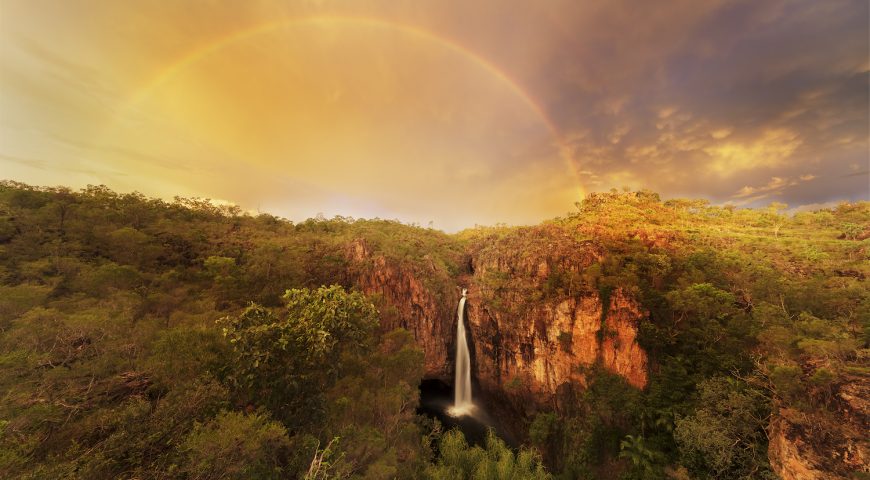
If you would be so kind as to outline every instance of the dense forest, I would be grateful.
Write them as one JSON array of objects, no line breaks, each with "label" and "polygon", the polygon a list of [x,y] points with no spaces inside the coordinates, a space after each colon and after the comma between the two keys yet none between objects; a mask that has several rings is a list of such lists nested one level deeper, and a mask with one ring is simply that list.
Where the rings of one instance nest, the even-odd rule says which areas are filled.
[{"label": "dense forest", "polygon": [[[788,213],[782,203],[759,209],[713,206],[701,200],[662,200],[650,191],[589,194],[571,214],[530,227],[477,227],[452,235],[395,221],[315,218],[300,223],[195,199],[178,198],[169,202],[92,186],[79,192],[7,182],[0,183],[0,478],[125,478],[240,479],[244,478],[619,479],[795,478],[802,471],[834,478],[866,478],[870,323],[870,202],[859,202],[811,212]],[[470,280],[472,262],[503,251],[530,258],[571,257],[580,243],[603,253],[581,271],[549,268],[538,283],[492,270],[478,287],[490,307],[523,313],[507,292],[531,304],[595,294],[607,299],[617,291],[635,297],[645,312],[637,327],[638,342],[649,357],[648,382],[640,389],[604,368],[589,367],[585,384],[559,390],[557,402],[537,404],[512,420],[519,446],[510,446],[493,433],[477,445],[418,412],[419,386],[426,375],[424,346],[407,325],[388,294],[365,293],[360,287],[361,271],[378,265],[354,262],[353,248],[362,240],[369,251],[416,275],[438,303],[455,312],[455,286]]]}]

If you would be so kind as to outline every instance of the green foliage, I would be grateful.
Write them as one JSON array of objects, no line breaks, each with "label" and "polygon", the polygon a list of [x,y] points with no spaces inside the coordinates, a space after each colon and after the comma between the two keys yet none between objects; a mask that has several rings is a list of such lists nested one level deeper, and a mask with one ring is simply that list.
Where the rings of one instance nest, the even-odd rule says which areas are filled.
[{"label": "green foliage", "polygon": [[82,269],[70,283],[72,288],[89,296],[97,297],[109,294],[116,290],[132,290],[142,285],[143,281],[140,272],[134,267],[127,265],[120,265],[113,262],[106,262],[98,267]]},{"label": "green foliage", "polygon": [[662,477],[662,473],[658,466],[660,463],[657,452],[648,448],[643,436],[637,436],[627,435],[620,443],[620,449],[619,458],[624,458],[631,462],[633,473],[637,478],[649,479]]},{"label": "green foliage", "polygon": [[[117,478],[125,474],[134,477],[155,477],[170,469],[179,459],[178,448],[184,441],[187,433],[193,426],[195,421],[205,420],[226,406],[226,391],[214,381],[205,380],[190,385],[186,391],[174,391],[154,405],[142,397],[132,396],[115,405],[111,403],[78,419],[66,428],[55,441],[67,440],[69,446],[50,462],[37,465],[32,475],[36,478]],[[40,458],[40,448],[29,454]],[[79,432],[72,438],[67,437],[73,432]]]},{"label": "green foliage", "polygon": [[23,314],[29,310],[43,303],[51,291],[50,287],[40,285],[22,284],[12,286],[6,285],[0,285],[0,328],[4,329],[8,328],[10,322],[15,318]]},{"label": "green foliage", "polygon": [[469,446],[461,432],[457,430],[451,430],[443,435],[438,444],[440,454],[437,463],[426,470],[426,478],[450,480],[464,479],[485,480],[504,480],[547,479],[551,477],[545,470],[537,453],[531,450],[522,449],[515,454],[491,430],[487,435],[485,449],[478,446]]},{"label": "green foliage", "polygon": [[215,329],[199,327],[185,327],[160,331],[153,344],[150,357],[145,361],[146,368],[153,373],[155,383],[164,388],[171,388],[172,384],[185,383],[206,375],[221,379],[227,372],[230,354],[229,346]]},{"label": "green foliage", "polygon": [[344,476],[342,473],[337,472],[337,466],[341,464],[343,456],[338,449],[340,437],[335,437],[327,443],[325,447],[321,448],[319,446],[315,447],[313,457],[304,474],[304,480],[328,480],[334,478],[340,478]]},{"label": "green foliage", "polygon": [[529,437],[533,444],[540,446],[546,446],[551,437],[555,432],[558,419],[557,415],[551,412],[543,412],[537,414],[529,427]]},{"label": "green foliage", "polygon": [[364,472],[365,478],[418,478],[425,458],[421,446],[421,432],[414,420],[419,397],[418,387],[423,375],[423,352],[417,347],[411,334],[404,330],[395,330],[382,336],[380,345],[367,355],[358,357],[346,365],[346,372],[326,394],[328,412],[323,427],[324,434],[340,437],[343,450],[341,464],[333,466],[334,474],[349,474],[353,470]]},{"label": "green foliage", "polygon": [[847,222],[847,223],[842,224],[840,228],[843,234],[846,239],[855,240],[858,236],[863,230],[862,226],[858,224],[854,223]]},{"label": "green foliage", "polygon": [[269,420],[267,416],[258,414],[247,415],[239,412],[223,412],[206,423],[196,425],[180,446],[184,459],[180,469],[191,479],[210,479],[215,478],[238,479],[276,479],[285,478],[284,467],[289,457],[292,446],[285,429],[281,424]]},{"label": "green foliage", "polygon": [[779,395],[788,400],[794,401],[803,396],[804,392],[800,381],[802,373],[801,369],[797,366],[793,365],[773,365],[770,369],[769,377],[772,384]]},{"label": "green foliage", "polygon": [[[38,188],[6,181],[0,184],[0,451],[0,476],[31,478],[130,478],[213,477],[215,467],[245,477],[265,477],[242,470],[257,465],[279,465],[281,478],[305,475],[320,444],[341,434],[344,441],[332,443],[335,476],[364,471],[370,477],[419,476],[427,459],[415,417],[422,356],[405,331],[381,335],[372,301],[338,287],[317,289],[322,284],[340,284],[346,287],[369,266],[364,259],[352,269],[346,253],[351,242],[364,244],[368,256],[382,255],[408,269],[428,273],[421,277],[434,292],[452,291],[464,248],[445,234],[382,220],[315,220],[297,225],[271,216],[248,217],[236,207],[220,207],[202,199],[152,200],[138,194],[118,194],[103,187],[90,187],[76,194],[63,188]],[[223,317],[233,344],[214,323]],[[250,299],[265,305],[244,310]],[[281,440],[276,428],[288,429]]]},{"label": "green foliage", "polygon": [[705,319],[721,319],[734,312],[735,297],[731,294],[721,290],[708,283],[693,285],[682,290],[670,292],[666,297],[670,303],[673,310],[685,314],[693,315]]},{"label": "green foliage", "polygon": [[519,376],[515,376],[505,383],[505,388],[510,391],[519,391],[523,386],[523,379]]},{"label": "green foliage", "polygon": [[286,305],[277,315],[263,307],[252,305],[243,311],[240,316],[222,318],[223,333],[232,346],[234,354],[233,378],[241,392],[249,392],[250,400],[262,403],[286,423],[292,424],[294,419],[313,420],[307,415],[316,415],[322,407],[321,393],[327,389],[344,370],[346,357],[362,353],[369,345],[371,336],[378,323],[376,308],[360,293],[348,293],[339,285],[315,290],[301,289],[288,290],[284,297]]},{"label": "green foliage", "polygon": [[218,256],[209,256],[203,263],[204,268],[209,275],[215,278],[228,277],[232,274],[235,269],[236,265],[235,259],[233,258]]},{"label": "green foliage", "polygon": [[738,381],[728,378],[716,377],[705,381],[699,385],[699,406],[691,416],[677,419],[674,435],[679,446],[681,462],[694,474],[701,478],[773,478],[767,463],[765,430],[770,408],[767,400],[761,393]]}]

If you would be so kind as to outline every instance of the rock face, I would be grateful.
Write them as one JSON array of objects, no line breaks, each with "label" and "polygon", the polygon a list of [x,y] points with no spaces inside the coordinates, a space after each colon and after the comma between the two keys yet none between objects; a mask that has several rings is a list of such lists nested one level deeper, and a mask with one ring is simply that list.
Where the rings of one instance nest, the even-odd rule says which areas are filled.
[{"label": "rock face", "polygon": [[561,386],[573,382],[585,385],[588,371],[597,364],[623,377],[635,387],[642,388],[647,384],[647,355],[636,342],[638,321],[646,315],[638,303],[624,291],[616,289],[606,298],[586,283],[583,277],[585,270],[602,259],[605,253],[592,242],[578,242],[558,232],[539,231],[546,227],[538,227],[518,241],[523,244],[487,247],[473,256],[474,273],[470,283],[468,307],[468,319],[473,345],[474,375],[483,391],[529,393],[537,404],[548,402]]},{"label": "rock face", "polygon": [[772,419],[770,427],[770,438],[768,453],[772,468],[784,480],[800,479],[811,480],[821,480],[825,478],[824,473],[817,469],[818,465],[806,456],[807,446],[803,439],[796,437],[792,432],[792,424],[788,419],[794,413],[783,408],[778,416]]},{"label": "rock face", "polygon": [[468,274],[456,279],[435,267],[435,262],[409,264],[374,253],[364,240],[356,240],[348,245],[346,255],[351,265],[351,279],[364,293],[383,297],[382,322],[386,329],[401,327],[411,331],[425,353],[425,376],[451,382],[454,368],[456,313],[460,284],[469,289],[466,313],[472,359],[473,376],[483,394],[504,395],[531,400],[536,405],[548,403],[563,385],[574,383],[586,385],[588,372],[595,365],[622,376],[633,386],[643,389],[647,382],[647,355],[636,342],[638,323],[646,314],[635,299],[621,289],[615,289],[605,298],[585,280],[585,270],[604,259],[605,251],[592,242],[579,242],[567,236],[562,230],[536,226],[513,237],[508,244],[485,246],[472,251]]},{"label": "rock face", "polygon": [[647,315],[635,300],[623,294],[620,289],[611,297],[610,305],[605,315],[605,332],[607,332],[601,345],[600,357],[605,368],[610,371],[625,377],[629,384],[641,389],[645,387],[647,382],[647,353],[637,344],[637,328],[639,320]]},{"label": "rock face", "polygon": [[381,308],[381,320],[383,329],[390,330],[401,327],[413,333],[417,343],[424,350],[425,375],[430,378],[449,379],[453,371],[451,348],[455,345],[455,304],[460,296],[447,272],[438,270],[431,262],[425,267],[395,260],[372,252],[365,240],[356,239],[347,246],[346,255],[350,263],[350,276],[353,283],[365,294],[382,297],[384,304]]},{"label": "rock face", "polygon": [[471,295],[468,314],[475,354],[475,376],[483,387],[492,391],[524,386],[538,398],[542,399],[557,392],[559,387],[570,382],[586,383],[586,373],[599,360],[604,368],[625,378],[632,385],[642,389],[647,383],[647,355],[636,343],[636,321],[644,315],[637,304],[618,290],[610,299],[608,311],[602,323],[602,302],[597,294],[566,299],[554,304],[547,303],[534,307],[520,318],[494,310],[481,302],[479,296]]},{"label": "rock face", "polygon": [[807,414],[791,408],[780,408],[772,418],[769,430],[770,441],[768,452],[771,465],[776,473],[784,480],[803,480],[852,479],[857,472],[870,473],[870,441],[867,436],[870,419],[870,385],[865,377],[852,377],[838,387],[832,405],[836,408],[829,413],[831,417],[822,418],[818,412]]}]

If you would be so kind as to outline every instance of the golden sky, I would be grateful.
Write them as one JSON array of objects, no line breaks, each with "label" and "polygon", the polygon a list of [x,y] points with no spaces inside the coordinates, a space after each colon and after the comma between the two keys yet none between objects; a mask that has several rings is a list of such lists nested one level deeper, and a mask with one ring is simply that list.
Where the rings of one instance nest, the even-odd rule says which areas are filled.
[{"label": "golden sky", "polygon": [[483,0],[474,2],[430,1],[84,1],[0,0],[0,177],[34,184],[82,187],[92,183],[169,199],[176,195],[206,197],[298,220],[318,214],[392,218],[453,230],[479,223],[532,223],[567,212],[585,192],[623,186],[654,189],[666,196],[695,196],[721,203],[756,204],[778,199],[794,206],[868,197],[868,9],[866,1],[694,1],[636,2]]}]

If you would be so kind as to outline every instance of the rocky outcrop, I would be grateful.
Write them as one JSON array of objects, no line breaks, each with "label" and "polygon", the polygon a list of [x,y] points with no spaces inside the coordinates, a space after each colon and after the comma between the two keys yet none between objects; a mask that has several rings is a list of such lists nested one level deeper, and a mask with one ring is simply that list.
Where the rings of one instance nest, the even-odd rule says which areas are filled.
[{"label": "rocky outcrop", "polygon": [[646,315],[636,300],[621,289],[616,289],[606,299],[588,284],[584,276],[588,268],[601,261],[604,256],[603,250],[592,242],[579,242],[565,235],[561,230],[536,227],[504,244],[487,246],[473,255],[474,275],[470,281],[468,319],[472,342],[474,376],[484,391],[530,393],[537,403],[547,402],[563,385],[574,383],[585,385],[590,368],[598,364],[607,370],[622,376],[632,385],[642,389],[647,384],[647,355],[636,342],[638,321]]},{"label": "rocky outcrop", "polygon": [[352,281],[362,292],[382,300],[381,311],[381,324],[386,331],[401,327],[413,333],[417,343],[424,350],[425,376],[432,378],[449,379],[453,372],[451,349],[455,343],[455,305],[460,295],[448,273],[437,268],[433,261],[416,263],[404,262],[374,253],[365,240],[357,239],[350,243],[345,252],[350,264],[350,276]]},{"label": "rocky outcrop", "polygon": [[856,472],[870,473],[870,441],[867,436],[870,423],[870,384],[865,377],[850,377],[836,388],[836,394],[832,402],[833,410],[823,411],[802,412],[796,409],[781,407],[771,419],[769,430],[770,439],[768,453],[771,465],[776,473],[784,480],[835,480],[856,478]]},{"label": "rocky outcrop", "polygon": [[647,380],[647,355],[637,342],[637,329],[639,319],[643,318],[646,314],[635,300],[625,295],[620,289],[611,298],[610,304],[605,314],[604,337],[601,344],[600,357],[605,368],[614,373],[621,375],[632,385],[639,388],[645,387]]},{"label": "rocky outcrop", "polygon": [[605,369],[622,376],[632,385],[642,389],[647,383],[647,354],[635,343],[637,322],[643,315],[638,305],[618,290],[610,299],[608,311],[616,312],[615,316],[605,315],[602,323],[602,303],[600,297],[594,293],[562,300],[555,304],[544,303],[517,317],[489,308],[476,294],[469,297],[469,321],[475,355],[475,375],[482,387],[491,391],[509,390],[522,386],[541,400],[556,393],[560,386],[573,382],[585,385],[589,369],[599,362]]},{"label": "rocky outcrop", "polygon": [[788,419],[794,417],[794,412],[786,409],[781,409],[778,416],[772,419],[769,430],[770,439],[768,450],[768,454],[772,468],[784,480],[821,480],[825,478],[824,473],[818,469],[818,463],[807,457],[808,446],[804,440],[794,434],[793,423]]}]

